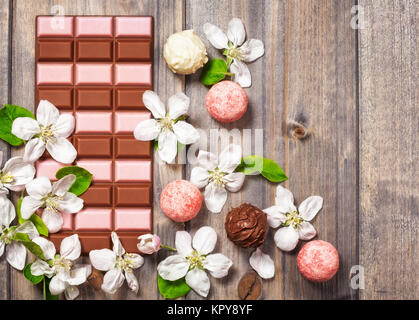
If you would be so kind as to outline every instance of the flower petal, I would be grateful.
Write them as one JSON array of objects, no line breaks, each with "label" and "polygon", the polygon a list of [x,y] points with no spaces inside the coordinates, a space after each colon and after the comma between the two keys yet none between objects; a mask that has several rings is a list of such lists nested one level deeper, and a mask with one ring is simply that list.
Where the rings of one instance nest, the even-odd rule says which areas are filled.
[{"label": "flower petal", "polygon": [[208,255],[204,261],[204,268],[208,270],[213,277],[218,278],[222,278],[228,275],[228,272],[233,263],[230,259],[223,255],[223,254],[218,253],[216,254],[212,254]]},{"label": "flower petal", "polygon": [[264,279],[269,279],[274,277],[275,273],[275,268],[274,263],[270,256],[262,252],[261,249],[257,248],[252,254],[249,260],[249,262],[252,268]]},{"label": "flower petal", "polygon": [[188,272],[185,279],[187,284],[192,288],[195,292],[204,297],[207,297],[210,289],[210,281],[206,273],[202,270],[198,268],[194,268],[194,269]]},{"label": "flower petal", "polygon": [[103,249],[99,250],[94,250],[90,251],[89,255],[90,261],[94,268],[101,271],[108,271],[112,269],[115,265],[116,261],[116,257],[114,252],[108,249]]},{"label": "flower petal", "polygon": [[224,178],[225,183],[226,181],[226,189],[231,192],[237,192],[241,189],[244,182],[245,176],[244,174],[240,172],[235,172],[237,173],[233,173],[226,175]]},{"label": "flower petal", "polygon": [[208,170],[209,171],[214,170],[218,165],[218,157],[212,153],[206,151],[200,150],[198,154],[197,161],[198,159],[199,166],[204,168]]},{"label": "flower petal", "polygon": [[200,189],[208,185],[209,181],[209,174],[207,169],[200,167],[194,167],[191,172],[190,182],[191,182],[197,187]]},{"label": "flower petal", "polygon": [[63,218],[61,213],[47,207],[48,208],[45,208],[42,214],[42,219],[46,226],[47,226],[49,233],[55,233],[61,230],[61,229],[63,225]]},{"label": "flower petal", "polygon": [[64,291],[66,300],[72,300],[76,299],[79,295],[79,290],[76,286],[70,285],[68,285]]},{"label": "flower petal", "polygon": [[180,92],[170,97],[168,101],[169,117],[170,119],[175,120],[179,118],[180,116],[189,114],[188,113],[188,112],[190,104],[190,98],[183,93],[184,92]]},{"label": "flower petal", "polygon": [[33,163],[37,161],[44,153],[46,148],[45,143],[40,138],[36,138],[31,140],[26,144],[24,154],[24,161],[25,161],[29,163]]},{"label": "flower petal", "polygon": [[67,286],[65,282],[61,280],[58,276],[54,276],[51,280],[49,285],[49,289],[52,295],[58,295],[64,292]]},{"label": "flower petal", "polygon": [[111,269],[105,274],[102,286],[102,290],[106,292],[106,293],[113,294],[121,287],[124,282],[125,278],[122,271],[119,269]]},{"label": "flower petal", "polygon": [[85,265],[87,266],[82,266],[74,267],[70,272],[69,276],[67,280],[68,284],[73,285],[79,285],[85,282],[86,282],[87,278],[90,273],[89,271],[91,271],[91,266],[89,265]]},{"label": "flower petal", "polygon": [[210,23],[205,23],[203,27],[203,30],[207,38],[213,46],[217,49],[221,49],[228,48],[228,39],[226,35],[221,29],[214,25]]},{"label": "flower petal", "polygon": [[275,205],[278,207],[279,211],[283,213],[292,212],[296,210],[296,208],[294,204],[294,199],[293,195],[291,191],[285,188],[280,185],[278,185],[276,191]]},{"label": "flower petal", "polygon": [[230,71],[235,74],[233,80],[238,83],[241,87],[245,88],[250,87],[252,82],[251,79],[251,75],[249,70],[246,64],[240,61],[236,60],[234,60],[232,64],[230,66]]},{"label": "flower petal", "polygon": [[75,126],[75,119],[73,115],[71,114],[64,114],[60,115],[57,121],[54,126],[56,135],[63,138],[67,138],[73,133]]},{"label": "flower petal", "polygon": [[165,117],[166,113],[165,107],[159,97],[155,92],[148,90],[146,91],[145,91],[142,98],[143,102],[147,109],[151,111],[152,114],[155,119],[160,119],[164,117]]},{"label": "flower petal", "polygon": [[117,234],[118,233],[112,232],[111,235],[111,237],[113,245],[113,251],[115,255],[120,257],[125,254],[125,250],[121,243]]},{"label": "flower petal", "polygon": [[13,191],[20,191],[21,187],[33,180],[36,171],[33,165],[24,161],[23,162],[23,157],[15,157],[7,161],[3,170],[3,172],[11,174],[13,177],[13,181],[11,184],[5,183],[8,188]]},{"label": "flower petal", "polygon": [[24,233],[26,234],[32,239],[39,236],[39,233],[34,224],[30,221],[26,221],[16,228],[16,233]]},{"label": "flower petal", "polygon": [[164,129],[160,134],[158,140],[158,151],[160,159],[168,163],[172,163],[175,158],[177,154],[177,138],[175,134],[170,130],[168,129]]},{"label": "flower petal", "polygon": [[75,181],[77,177],[73,174],[68,174],[56,182],[52,184],[52,189],[51,193],[60,197],[64,196],[68,191]]},{"label": "flower petal", "polygon": [[127,281],[128,286],[132,292],[138,293],[139,288],[139,284],[137,279],[135,275],[132,271],[125,271],[125,277]]},{"label": "flower petal", "polygon": [[192,239],[189,233],[185,231],[177,231],[176,234],[175,245],[178,254],[184,257],[190,256],[193,250],[192,247]]},{"label": "flower petal", "polygon": [[40,128],[38,122],[35,120],[31,118],[27,117],[19,117],[21,118],[16,118],[13,122],[11,131],[13,135],[14,135],[19,138],[26,141],[30,140],[32,137],[40,132]]},{"label": "flower petal", "polygon": [[242,45],[246,37],[246,33],[245,30],[244,25],[241,19],[237,18],[232,18],[234,19],[231,19],[228,25],[228,30],[227,35],[229,40],[233,43],[235,47]]},{"label": "flower petal", "polygon": [[25,266],[26,257],[27,253],[26,248],[23,244],[16,241],[12,241],[6,248],[6,259],[11,266],[18,270],[22,270]]},{"label": "flower petal", "polygon": [[3,255],[5,247],[5,243],[4,241],[0,241],[0,257]]},{"label": "flower petal", "polygon": [[316,236],[316,231],[314,227],[308,222],[305,221],[299,225],[298,228],[299,239],[302,240],[310,240]]},{"label": "flower petal", "polygon": [[66,139],[64,138],[59,137],[54,140],[55,141],[49,141],[51,142],[47,143],[46,148],[49,152],[54,160],[66,164],[71,164],[75,159],[77,155],[77,152],[73,145]]},{"label": "flower petal", "polygon": [[51,277],[55,272],[49,265],[47,262],[39,259],[38,259],[32,263],[31,267],[31,271],[32,275],[37,276],[46,275],[49,277]]},{"label": "flower petal", "polygon": [[198,253],[202,255],[206,255],[210,253],[214,250],[217,240],[217,235],[216,231],[212,228],[208,226],[204,226],[199,229],[195,234],[193,240],[192,246]]},{"label": "flower petal", "polygon": [[53,104],[46,100],[41,100],[37,108],[37,112],[36,117],[39,124],[45,127],[50,126],[48,125],[53,125],[58,121],[59,115],[59,111]]},{"label": "flower petal", "polygon": [[214,183],[210,183],[205,189],[205,193],[204,196],[206,205],[208,210],[213,213],[220,213],[224,206],[227,200],[227,191],[222,187],[218,186]]},{"label": "flower petal", "polygon": [[30,196],[27,196],[23,198],[21,206],[21,215],[23,219],[28,219],[43,205],[43,201],[39,200],[36,199]]},{"label": "flower petal", "polygon": [[220,171],[228,173],[232,173],[237,167],[241,162],[242,158],[242,148],[238,145],[234,144],[230,144],[229,146],[224,149],[221,153],[219,157],[219,166]]},{"label": "flower petal", "polygon": [[35,179],[26,185],[26,190],[29,196],[37,200],[41,200],[49,194],[52,190],[52,186],[50,180],[46,177],[42,176]]},{"label": "flower petal", "polygon": [[284,213],[282,211],[281,213],[280,207],[276,206],[273,206],[263,210],[267,215],[269,225],[273,228],[277,228],[278,227],[287,220],[287,219]]},{"label": "flower petal", "polygon": [[298,232],[291,226],[287,227],[279,228],[274,237],[274,240],[278,248],[284,251],[291,251],[297,246],[299,238]]},{"label": "flower petal", "polygon": [[53,259],[56,253],[56,250],[54,244],[50,241],[42,237],[37,237],[31,240],[40,246],[43,252],[45,259],[48,260]]},{"label": "flower petal", "polygon": [[84,200],[69,192],[67,192],[63,197],[62,199],[58,200],[57,205],[58,203],[58,210],[65,213],[77,213],[83,208],[84,204]]},{"label": "flower petal", "polygon": [[311,196],[303,201],[300,205],[299,208],[299,213],[303,219],[307,221],[311,221],[317,214],[319,212],[323,205],[323,198],[319,196]]},{"label": "flower petal", "polygon": [[137,269],[143,266],[144,264],[144,259],[141,255],[132,253],[130,253],[124,255],[124,259],[127,261],[128,260],[133,270]]},{"label": "flower petal", "polygon": [[167,257],[164,261],[160,262],[157,268],[159,275],[164,279],[170,281],[175,281],[184,277],[188,271],[190,266],[188,261],[184,257],[180,255],[175,255]]},{"label": "flower petal", "polygon": [[74,234],[74,235],[64,238],[61,243],[60,250],[60,254],[62,258],[65,258],[73,261],[79,258],[81,253],[81,244],[79,238],[77,234]]},{"label": "flower petal", "polygon": [[186,145],[192,144],[198,142],[200,138],[200,135],[198,131],[190,124],[184,121],[179,121],[173,125],[173,130],[176,136],[178,141],[183,144]]},{"label": "flower petal", "polygon": [[247,41],[240,48],[241,53],[243,58],[243,61],[248,62],[246,63],[252,62],[264,55],[264,45],[262,41],[255,39],[251,39]]},{"label": "flower petal", "polygon": [[2,226],[8,228],[16,216],[16,212],[12,202],[9,199],[2,195],[0,195],[0,230]]},{"label": "flower petal", "polygon": [[148,141],[156,139],[160,133],[161,128],[158,122],[154,119],[148,119],[139,123],[134,130],[134,135],[135,139],[142,141]]}]

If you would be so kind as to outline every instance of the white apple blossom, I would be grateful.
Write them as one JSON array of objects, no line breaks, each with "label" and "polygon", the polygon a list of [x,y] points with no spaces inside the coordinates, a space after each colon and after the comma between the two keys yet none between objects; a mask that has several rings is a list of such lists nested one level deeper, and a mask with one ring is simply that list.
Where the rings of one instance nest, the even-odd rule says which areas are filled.
[{"label": "white apple blossom", "polygon": [[58,109],[48,101],[42,99],[39,103],[37,110],[36,120],[29,117],[21,117],[14,120],[12,127],[12,133],[19,138],[28,142],[25,147],[24,160],[31,163],[37,161],[42,155],[46,149],[56,161],[67,164],[73,163],[77,155],[77,152],[73,145],[66,139],[71,135],[74,130],[75,124],[75,120],[73,115],[69,114],[60,115]]},{"label": "white apple blossom", "polygon": [[116,233],[112,232],[111,236],[113,244],[113,251],[108,249],[92,250],[89,254],[90,260],[94,268],[106,272],[102,286],[102,290],[110,294],[114,294],[122,285],[126,279],[128,286],[133,292],[137,293],[139,289],[138,281],[133,271],[134,270],[140,268],[144,263],[144,259],[140,254],[126,253]]},{"label": "white apple blossom", "polygon": [[[8,194],[8,190],[15,191],[22,191],[27,183],[33,180],[36,171],[33,164],[25,162],[22,157],[12,157],[7,161],[2,169],[0,169],[0,194]],[[3,153],[4,152],[0,152],[0,164],[2,163]]]},{"label": "white apple blossom", "polygon": [[262,278],[267,279],[273,278],[275,274],[275,268],[274,263],[272,259],[270,256],[262,252],[261,248],[257,248],[252,254],[249,260],[249,262],[251,266]]},{"label": "white apple blossom", "polygon": [[51,278],[49,289],[52,295],[58,295],[64,292],[67,300],[73,300],[80,294],[77,286],[82,284],[86,281],[92,270],[90,265],[78,265],[74,262],[80,257],[81,251],[81,245],[77,233],[63,239],[60,246],[60,254],[56,254],[56,250],[54,244],[46,239],[41,237],[34,238],[33,241],[41,247],[46,261],[38,259],[31,264],[31,273],[35,276],[45,275],[46,277]]},{"label": "white apple blossom", "polygon": [[137,140],[145,141],[158,140],[158,153],[161,159],[168,163],[172,163],[177,154],[177,150],[178,142],[184,145],[196,143],[200,137],[199,132],[190,124],[184,120],[188,113],[190,103],[190,99],[183,93],[178,93],[168,99],[168,111],[167,113],[164,105],[156,93],[148,90],[143,95],[143,101],[145,105],[151,112],[154,118],[145,120],[138,124],[134,131],[134,135]]},{"label": "white apple blossom", "polygon": [[29,195],[25,197],[24,196],[21,207],[21,214],[24,219],[29,219],[38,209],[43,208],[42,219],[51,234],[57,232],[63,227],[63,220],[62,213],[66,213],[71,214],[79,212],[84,207],[84,201],[72,193],[68,191],[76,179],[76,175],[70,174],[51,184],[50,180],[46,177],[38,177],[26,185],[26,191]]},{"label": "white apple blossom", "polygon": [[295,207],[293,194],[287,189],[278,185],[276,193],[275,206],[263,210],[268,216],[268,223],[273,228],[281,227],[276,233],[274,237],[275,242],[279,249],[286,251],[292,251],[297,245],[299,240],[310,240],[316,236],[316,231],[312,225],[309,222],[315,217],[322,207],[323,203],[323,198],[319,196],[312,196],[303,201],[300,205],[298,209]]},{"label": "white apple blossom", "polygon": [[217,235],[214,229],[205,225],[199,229],[195,234],[192,241],[190,234],[185,231],[178,231],[176,234],[176,239],[175,243],[178,254],[168,257],[159,264],[157,269],[160,276],[164,279],[170,281],[175,281],[184,277],[187,284],[196,292],[203,297],[207,297],[210,289],[210,281],[204,269],[208,270],[213,277],[218,278],[222,278],[228,275],[228,272],[233,263],[230,259],[223,255],[218,253],[214,254],[209,254],[214,250],[217,240]]},{"label": "white apple blossom", "polygon": [[10,226],[16,216],[15,209],[11,201],[4,196],[0,196],[0,258],[6,249],[6,259],[10,265],[16,269],[21,270],[25,267],[25,264],[27,253],[25,246],[20,242],[14,239],[17,233],[22,233],[26,234],[31,238],[38,236],[38,231],[31,221],[27,221],[19,226]]},{"label": "white apple blossom", "polygon": [[244,182],[245,175],[240,172],[234,172],[241,162],[242,160],[242,150],[239,145],[231,144],[222,151],[219,157],[219,161],[214,154],[201,150],[198,155],[198,166],[192,169],[190,181],[200,189],[205,188],[205,193],[204,197],[208,210],[214,213],[220,213],[227,199],[227,193],[226,189],[231,192],[238,192],[241,188]]},{"label": "white apple blossom", "polygon": [[230,67],[230,71],[235,74],[233,80],[238,83],[243,87],[251,87],[251,75],[246,63],[252,62],[264,55],[264,45],[261,40],[250,39],[245,42],[246,34],[243,22],[239,18],[234,18],[229,22],[227,35],[218,27],[210,23],[204,23],[203,30],[207,38],[214,47],[218,49],[224,49],[223,53],[228,59],[228,64]]},{"label": "white apple blossom", "polygon": [[137,244],[137,247],[140,253],[145,254],[152,254],[159,251],[161,242],[159,236],[151,234],[145,234],[140,236],[137,238],[141,241]]}]

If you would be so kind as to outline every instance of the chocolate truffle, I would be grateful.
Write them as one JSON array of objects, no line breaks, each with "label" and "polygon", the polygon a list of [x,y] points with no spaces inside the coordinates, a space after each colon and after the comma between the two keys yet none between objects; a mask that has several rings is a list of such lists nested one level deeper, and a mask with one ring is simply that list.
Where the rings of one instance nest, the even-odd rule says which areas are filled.
[{"label": "chocolate truffle", "polygon": [[264,241],[268,231],[268,223],[266,214],[258,208],[250,204],[245,203],[236,208],[234,208],[226,215],[225,228],[227,233],[227,237],[234,243],[239,246],[244,248],[260,246]]},{"label": "chocolate truffle", "polygon": [[322,282],[327,281],[334,277],[339,267],[339,259],[338,252],[333,245],[325,241],[320,240],[316,240],[306,243],[298,254],[297,261],[298,268],[304,277],[314,282]]},{"label": "chocolate truffle", "polygon": [[211,87],[207,94],[205,99],[206,107],[211,116],[219,122],[228,123],[233,122],[238,120],[246,113],[248,105],[248,98],[245,92],[240,85],[232,81],[225,80],[218,83]]},{"label": "chocolate truffle", "polygon": [[167,185],[163,190],[160,197],[160,205],[163,212],[171,219],[177,222],[185,222],[194,218],[200,210],[202,205],[202,195],[198,188],[190,182],[185,180],[175,180]]}]

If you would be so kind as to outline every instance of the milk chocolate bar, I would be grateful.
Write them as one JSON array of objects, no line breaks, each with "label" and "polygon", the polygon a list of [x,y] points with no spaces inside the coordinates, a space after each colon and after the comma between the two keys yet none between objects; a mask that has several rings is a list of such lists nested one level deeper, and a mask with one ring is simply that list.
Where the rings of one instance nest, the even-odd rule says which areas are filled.
[{"label": "milk chocolate bar", "polygon": [[[136,245],[138,236],[152,231],[152,147],[150,142],[137,141],[133,136],[133,130],[139,122],[152,117],[142,102],[143,92],[152,89],[153,40],[153,17],[127,16],[68,16],[62,17],[38,16],[36,22],[36,105],[42,100],[47,100],[54,104],[62,113],[72,113],[76,120],[75,132],[69,139],[78,151],[78,156],[74,164],[89,170],[93,175],[92,185],[82,196],[85,205],[82,211],[74,215],[64,214],[64,227],[59,233],[49,235],[57,248],[63,238],[75,233],[79,235],[84,255],[94,249],[111,248],[110,233],[116,231],[127,251],[137,251]],[[54,181],[56,171],[65,165],[54,161],[47,152],[36,165],[38,176],[46,176]]]}]

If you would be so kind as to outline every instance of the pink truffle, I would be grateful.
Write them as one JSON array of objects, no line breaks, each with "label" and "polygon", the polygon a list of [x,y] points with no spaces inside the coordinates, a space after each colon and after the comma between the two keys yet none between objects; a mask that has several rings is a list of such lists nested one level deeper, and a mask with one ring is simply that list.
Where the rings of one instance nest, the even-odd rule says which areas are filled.
[{"label": "pink truffle", "polygon": [[207,110],[213,118],[220,122],[227,123],[233,122],[239,120],[244,115],[247,110],[248,102],[248,98],[245,92],[240,85],[232,81],[221,81],[213,86],[207,93],[205,101]]},{"label": "pink truffle", "polygon": [[327,281],[334,277],[339,267],[339,257],[338,252],[333,245],[325,241],[320,240],[317,240],[306,243],[300,251],[297,258],[297,263],[299,270],[305,278],[314,282],[322,282]]},{"label": "pink truffle", "polygon": [[199,189],[193,184],[185,180],[175,180],[167,185],[163,190],[160,197],[160,206],[164,213],[171,219],[177,222],[185,222],[194,218],[200,210],[202,205],[202,195]]}]

